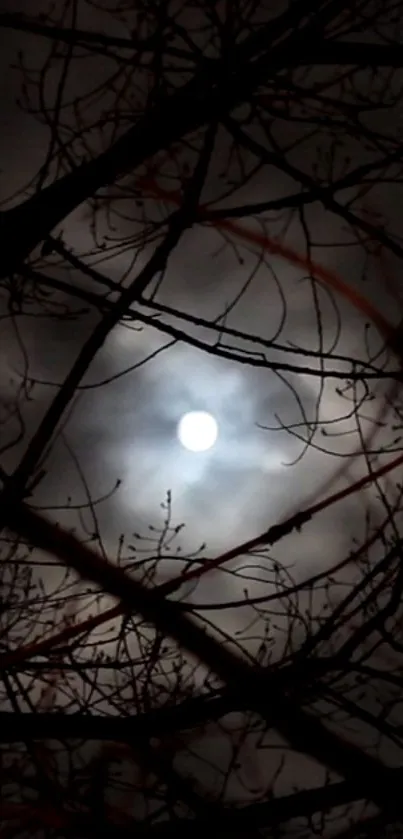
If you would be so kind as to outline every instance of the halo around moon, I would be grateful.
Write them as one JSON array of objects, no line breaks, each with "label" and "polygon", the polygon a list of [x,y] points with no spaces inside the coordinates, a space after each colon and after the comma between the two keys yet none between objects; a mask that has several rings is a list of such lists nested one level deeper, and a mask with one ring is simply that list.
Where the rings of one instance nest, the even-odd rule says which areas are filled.
[{"label": "halo around moon", "polygon": [[214,417],[207,412],[201,411],[192,411],[184,415],[178,423],[177,432],[179,440],[184,447],[190,451],[197,452],[201,452],[206,451],[214,445],[218,436],[218,426]]}]

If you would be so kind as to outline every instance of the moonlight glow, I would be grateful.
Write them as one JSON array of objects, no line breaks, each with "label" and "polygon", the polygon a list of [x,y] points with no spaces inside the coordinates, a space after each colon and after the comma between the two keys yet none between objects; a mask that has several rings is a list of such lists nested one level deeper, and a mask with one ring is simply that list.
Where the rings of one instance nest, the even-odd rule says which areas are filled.
[{"label": "moonlight glow", "polygon": [[211,448],[216,441],[218,434],[218,428],[217,423],[213,416],[206,412],[195,412],[186,413],[181,419],[178,425],[178,437],[183,446],[190,451],[198,452],[205,451]]}]

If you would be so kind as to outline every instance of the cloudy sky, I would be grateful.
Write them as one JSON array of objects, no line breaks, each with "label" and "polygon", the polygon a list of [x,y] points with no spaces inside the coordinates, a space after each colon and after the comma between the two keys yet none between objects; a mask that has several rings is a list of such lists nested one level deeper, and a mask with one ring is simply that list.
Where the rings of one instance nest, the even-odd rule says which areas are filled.
[{"label": "cloudy sky", "polygon": [[[184,554],[214,555],[256,535],[327,493],[344,487],[366,472],[365,458],[350,455],[362,447],[361,437],[374,432],[373,419],[382,416],[382,425],[372,437],[372,448],[400,448],[391,414],[384,406],[391,389],[388,381],[374,383],[372,396],[354,416],[352,398],[359,402],[365,396],[362,385],[342,396],[337,378],[273,371],[205,352],[138,322],[124,322],[113,330],[88,372],[41,467],[45,471],[31,501],[59,521],[88,534],[99,528],[104,548],[112,560],[117,554],[120,534],[125,533],[125,554],[133,556],[132,544],[155,552],[160,533],[166,514],[166,493],[171,492],[171,526],[186,525],[163,553],[172,555],[180,545]],[[234,237],[226,238],[214,228],[195,226],[183,235],[156,290],[155,302],[198,318],[223,323],[232,328],[278,342],[281,348],[267,350],[269,360],[302,364],[306,358],[292,352],[297,346],[305,351],[331,350],[335,358],[327,367],[346,370],[342,358],[366,359],[383,348],[379,334],[346,298],[312,282],[300,268]],[[42,317],[1,318],[0,342],[2,467],[12,470],[100,315],[81,301],[68,299],[74,319]],[[22,49],[26,68],[43,66],[49,45],[42,39],[0,28],[2,127],[0,134],[0,199],[4,208],[23,199],[48,152],[49,129],[15,104],[22,91],[17,52]],[[375,489],[359,493],[323,512],[298,533],[289,535],[270,554],[298,581],[344,558],[366,535],[368,526],[386,516]],[[379,260],[367,258],[338,219],[314,204],[305,215],[314,245],[314,259],[372,302],[394,325],[400,320],[401,304],[388,290]],[[134,277],[153,251],[156,242],[148,241],[130,267],[134,244],[113,253],[94,252],[91,208],[84,205],[63,222],[59,230],[65,246],[117,283]],[[273,592],[272,565],[263,557],[238,558],[228,568],[206,576],[185,596],[208,607],[242,598],[245,587],[252,596]],[[265,167],[223,204],[235,204],[273,199],[297,190],[292,180],[273,167]],[[215,417],[219,431],[217,443],[206,452],[187,451],[178,440],[177,425],[189,411],[206,411]],[[94,89],[111,71],[111,65],[100,57],[74,64],[65,91],[65,98]],[[255,649],[261,640],[261,625],[246,629],[251,614],[233,607],[217,611],[203,612],[234,637],[241,631],[244,643]],[[304,252],[304,235],[298,220],[272,214],[268,231],[299,254]],[[332,131],[297,144],[291,156],[294,164],[308,169],[332,144]],[[78,25],[124,36],[128,31],[118,19],[95,12],[90,3],[80,2]],[[390,228],[400,232],[395,193],[390,186],[372,192],[369,209],[379,212]],[[221,171],[227,167],[228,148],[224,137],[219,135],[204,199],[222,195]],[[244,793],[245,776],[258,790],[267,783],[268,762],[265,755],[263,782],[256,760],[245,753],[240,761],[241,785],[234,778],[233,799]],[[99,288],[53,255],[46,260],[48,274],[98,292]],[[217,334],[164,313],[162,322],[188,331],[193,338],[213,345]],[[306,770],[305,758],[292,756],[277,783],[286,792]],[[114,236],[119,240],[140,233],[139,220],[114,217]],[[47,70],[43,93],[48,104],[54,103],[61,66]],[[89,126],[110,102],[93,97],[81,115]],[[32,1],[0,0],[0,11],[32,12]],[[164,580],[179,571],[180,558],[161,560],[157,575]],[[358,164],[370,153],[351,140],[342,151]],[[396,132],[402,122],[398,106],[383,122],[383,131]],[[273,619],[273,634],[279,639],[288,619],[279,608]],[[159,219],[167,209],[150,197],[145,204],[148,215]],[[217,732],[202,745],[203,757],[217,752]],[[282,122],[279,129],[293,142],[298,132]],[[305,360],[313,372],[319,369],[319,360],[313,356]],[[17,393],[20,415],[8,418]],[[50,589],[59,581],[46,569],[45,576]],[[88,506],[88,493],[96,503],[97,522]],[[55,295],[50,303],[66,306],[67,298]],[[392,277],[397,276],[397,267],[390,258],[387,263]],[[266,14],[275,14],[275,4],[262,4]],[[100,237],[105,233],[105,217],[100,212]],[[90,134],[93,152],[102,140]],[[166,167],[164,186],[169,189],[170,167]],[[385,480],[385,492],[392,497],[393,485]],[[227,340],[239,354],[240,342]],[[318,781],[310,765],[310,783]],[[38,2],[34,12],[49,6]]]},{"label": "cloudy sky", "polygon": [[[114,329],[89,371],[44,467],[46,472],[34,499],[63,521],[77,523],[77,518],[60,510],[71,497],[73,505],[87,500],[83,476],[94,498],[109,494],[118,479],[122,483],[110,499],[98,506],[100,532],[107,550],[113,557],[121,531],[133,542],[132,534],[162,523],[162,504],[171,490],[173,523],[187,525],[178,538],[184,551],[195,551],[204,543],[207,556],[250,538],[300,508],[325,487],[339,488],[366,469],[361,459],[352,460],[340,482],[330,480],[360,443],[356,422],[348,418],[352,405],[337,393],[338,380],[274,372],[224,359],[170,339],[150,327],[124,323]],[[323,345],[341,356],[367,358],[366,340],[374,351],[382,345],[374,327],[368,335],[363,317],[345,300],[312,283],[299,268],[238,241],[235,248],[214,229],[195,227],[183,236],[168,265],[156,300],[206,320],[220,318],[228,307],[227,326],[272,339],[281,325],[280,344],[315,351],[320,348],[315,293],[319,304]],[[23,441],[4,453],[4,467],[15,466],[28,440],[99,316],[91,311],[70,321],[28,318],[3,322],[0,340],[5,405],[25,375],[33,384],[28,400],[21,396],[26,432]],[[3,30],[1,89],[4,127],[0,139],[2,164],[0,194],[5,202],[21,200],[21,191],[46,158],[48,130],[14,105],[21,88],[21,74],[13,67],[22,48],[27,66],[39,66],[45,53],[44,40]],[[364,493],[334,507],[276,548],[275,556],[287,564],[298,579],[348,553],[352,538],[364,534],[366,507],[375,518],[379,513],[373,493]],[[307,217],[315,245],[314,258],[364,294],[390,318],[396,320],[396,301],[387,293],[375,259],[366,263],[358,247],[348,247],[349,237],[340,221],[314,205]],[[218,443],[209,451],[195,453],[184,450],[177,437],[177,424],[186,411],[210,411],[219,425]],[[260,172],[233,198],[233,203],[277,197],[290,189],[286,176],[268,168]],[[82,207],[60,226],[65,244],[77,254],[87,254],[92,246],[89,208]],[[219,573],[204,581],[196,594],[202,601],[232,599],[240,584],[227,574]],[[82,65],[73,68],[69,91],[93,85],[107,73],[104,58],[93,60],[91,80]],[[296,251],[303,249],[301,226],[294,222],[285,233],[283,218],[272,218],[270,234],[286,240]],[[129,254],[123,252],[97,266],[118,283],[128,265]],[[387,384],[377,385],[374,398],[362,411],[362,427],[367,434],[370,418],[380,412]],[[228,149],[218,142],[208,189],[217,196],[218,174]],[[102,15],[81,3],[79,25],[99,28],[106,25]],[[299,165],[309,166],[318,149],[306,141],[293,154]],[[385,192],[371,198],[379,202],[376,208],[393,220],[393,199]],[[306,447],[306,420],[311,425],[322,422],[315,438],[316,447]],[[51,102],[58,75],[47,74],[46,94]],[[213,344],[214,336],[190,325],[190,333]],[[122,220],[117,235],[130,235],[134,223]],[[55,275],[82,283],[83,279],[54,267]],[[276,360],[296,362],[294,355],[277,351]],[[160,572],[170,576],[177,564],[166,561]],[[4,429],[6,442],[17,429],[11,421]],[[14,11],[31,11],[30,3],[11,4]],[[388,427],[374,441],[392,441]],[[155,245],[148,244],[138,259],[145,260]],[[120,22],[113,22],[117,34],[125,34]],[[318,361],[309,358],[310,367],[318,369]],[[281,429],[281,424],[292,426],[292,432]],[[86,307],[76,300],[75,311]],[[83,517],[92,529],[88,512]],[[250,586],[261,591],[261,582]]]}]

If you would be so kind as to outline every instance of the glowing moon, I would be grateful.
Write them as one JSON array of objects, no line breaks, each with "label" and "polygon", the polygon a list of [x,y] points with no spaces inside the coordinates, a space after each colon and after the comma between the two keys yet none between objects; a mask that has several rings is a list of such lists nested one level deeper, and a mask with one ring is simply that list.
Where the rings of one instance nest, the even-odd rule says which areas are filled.
[{"label": "glowing moon", "polygon": [[186,414],[182,417],[178,425],[178,437],[182,445],[187,449],[194,452],[199,452],[206,451],[214,445],[217,439],[218,433],[218,429],[217,422],[211,414],[201,411],[194,411]]}]

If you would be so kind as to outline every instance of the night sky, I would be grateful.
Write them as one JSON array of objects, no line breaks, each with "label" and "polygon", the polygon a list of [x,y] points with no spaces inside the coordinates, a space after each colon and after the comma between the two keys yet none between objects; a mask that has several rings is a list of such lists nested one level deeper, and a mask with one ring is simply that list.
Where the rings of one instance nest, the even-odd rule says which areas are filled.
[{"label": "night sky", "polygon": [[[75,503],[85,494],[72,454],[77,458],[93,495],[108,494],[118,479],[123,483],[108,503],[102,504],[99,525],[108,550],[113,552],[119,532],[131,533],[161,521],[160,505],[171,490],[174,523],[187,525],[180,538],[184,549],[196,550],[203,542],[211,553],[245,540],[301,507],[341,465],[337,453],[345,454],[360,445],[355,420],[342,418],[352,412],[348,400],[337,395],[339,381],[270,371],[222,359],[170,339],[150,327],[130,324],[116,327],[90,369],[83,386],[46,463],[46,474],[37,492],[38,504],[64,505],[70,495]],[[383,345],[373,326],[367,331],[363,316],[338,295],[316,285],[322,334],[320,339],[312,283],[304,272],[280,258],[261,253],[240,241],[232,248],[216,230],[197,227],[186,233],[171,258],[155,300],[207,320],[218,319],[228,309],[225,325],[270,339],[281,329],[277,343],[316,351],[320,341],[339,355],[367,359],[366,340],[375,350]],[[90,311],[69,321],[24,318],[15,326],[4,320],[1,339],[4,379],[12,375],[14,384],[4,384],[5,393],[19,384],[24,373],[36,383],[23,407],[29,436],[98,316]],[[2,86],[3,115],[1,193],[5,199],[28,181],[45,158],[47,129],[14,105],[21,84],[21,75],[10,66],[19,48],[25,51],[27,66],[43,61],[45,40],[4,30]],[[314,204],[306,215],[315,246],[314,259],[335,271],[344,281],[361,289],[387,316],[396,317],[394,303],[383,287],[376,260],[366,260],[340,221]],[[364,498],[356,497],[332,509],[278,548],[275,555],[290,562],[298,578],[347,551],[352,537],[361,535]],[[209,410],[219,423],[219,440],[211,451],[196,454],[182,449],[175,433],[180,416],[190,410]],[[232,196],[226,205],[277,197],[290,191],[291,179],[267,166]],[[64,243],[79,256],[92,248],[89,209],[81,207],[60,225]],[[110,70],[106,59],[94,57],[89,74],[84,62],[74,67],[67,91],[77,91],[77,83],[93,87]],[[229,147],[223,135],[218,140],[206,193],[219,197]],[[269,232],[303,253],[301,227],[295,219],[284,234],[284,219],[274,214]],[[130,259],[126,251],[102,263],[102,255],[89,260],[118,283]],[[318,150],[318,136],[300,143],[292,154],[299,166],[308,167]],[[102,28],[102,15],[80,3],[80,25]],[[364,420],[379,409],[377,392],[383,393],[388,384],[376,384],[374,400],[363,409],[363,429],[370,427]],[[306,420],[312,425],[318,418],[321,422],[314,439],[319,449],[305,447]],[[391,212],[390,201],[385,189],[370,199],[377,211]],[[213,344],[216,335],[190,325],[190,333]],[[4,455],[5,465],[16,462],[26,440]],[[128,234],[134,224],[123,219],[119,230],[115,217],[115,238]],[[295,362],[300,358],[280,351],[271,355],[277,360]],[[221,574],[220,597],[235,584]],[[363,472],[359,462],[353,462],[347,480]],[[330,143],[330,132],[323,128],[321,154]],[[84,281],[56,267],[54,276]],[[56,75],[49,73],[46,90],[50,98]],[[141,263],[154,246],[148,245],[138,257]],[[318,370],[318,359],[307,359],[307,365]],[[75,311],[87,308],[76,300]],[[280,424],[291,426],[291,431],[281,430]],[[116,21],[116,35],[124,29]]]},{"label": "night sky", "polygon": [[[257,535],[322,495],[343,488],[366,471],[364,457],[350,458],[371,430],[392,384],[386,380],[371,383],[372,395],[354,417],[351,391],[342,395],[343,379],[319,376],[320,359],[298,355],[297,348],[314,353],[326,348],[335,358],[325,363],[328,370],[351,370],[349,359],[366,360],[382,350],[383,338],[351,303],[322,285],[313,282],[301,268],[206,226],[196,225],[183,235],[164,272],[146,292],[158,303],[196,317],[277,342],[279,348],[266,350],[268,359],[309,367],[311,372],[274,371],[246,362],[254,346],[227,336],[222,342],[243,356],[244,363],[220,357],[164,335],[150,325],[126,321],[114,329],[89,370],[42,465],[44,474],[30,501],[54,519],[87,534],[96,527],[89,508],[78,515],[76,506],[107,495],[97,507],[97,522],[104,549],[112,559],[116,556],[120,534],[124,534],[127,555],[134,554],[129,545],[145,546],[135,533],[153,539],[164,518],[167,493],[171,493],[173,526],[185,524],[165,554],[196,552],[208,557]],[[2,425],[2,466],[11,471],[100,314],[81,301],[56,292],[48,305],[68,306],[76,313],[70,320],[47,317],[3,318],[0,334],[0,362],[3,416],[17,392],[25,434],[9,449],[7,443],[17,437],[22,420],[12,417]],[[136,176],[130,175],[103,192],[98,209],[98,246],[94,248],[91,206],[83,204],[52,233],[61,236],[65,246],[118,284],[134,277],[156,246],[151,236],[142,248],[129,242],[142,231],[141,212],[158,221],[173,207],[149,197],[138,207],[131,193]],[[21,90],[21,72],[14,66],[20,49],[28,66],[40,67],[50,46],[39,37],[2,30],[0,93],[2,108],[0,192],[4,210],[29,195],[30,181],[47,158],[49,128],[15,106]],[[367,522],[377,523],[386,515],[377,488],[363,491],[334,506],[276,546],[270,553],[297,582],[343,558],[366,534]],[[303,214],[313,242],[313,258],[363,294],[395,325],[399,319],[397,303],[386,287],[379,260],[366,254],[341,219],[314,203]],[[273,199],[298,191],[290,176],[267,164],[227,199],[229,139],[220,129],[203,197],[230,206]],[[273,583],[267,564],[259,556],[239,559],[225,569],[204,577],[186,596],[204,605],[237,600],[246,587],[251,596],[269,591]],[[293,145],[289,158],[304,171],[323,164],[334,140],[331,125],[319,127],[312,138],[301,139],[306,131],[279,118],[274,130],[283,144]],[[184,450],[177,438],[177,423],[187,411],[210,411],[219,425],[219,438],[212,450],[196,453]],[[114,62],[95,55],[74,64],[64,92],[65,99],[94,88],[114,70]],[[389,230],[399,232],[399,188],[387,184],[373,189],[365,200],[370,210],[380,213]],[[272,212],[268,225],[271,236],[304,254],[304,229],[297,215]],[[245,646],[255,649],[260,642],[258,628],[243,630],[251,616],[247,607],[205,614],[231,633],[243,632]],[[83,2],[79,4],[79,26],[123,36],[128,33],[123,23]],[[99,292],[90,279],[66,267],[56,254],[37,258],[45,273]],[[161,320],[214,347],[218,333],[163,313]],[[372,446],[377,451],[383,446],[398,449],[391,411],[387,407]],[[348,166],[359,165],[372,153],[341,133],[341,157],[349,157]],[[89,127],[108,106],[110,92],[80,110]],[[393,136],[401,127],[401,105],[383,115],[380,130]],[[156,579],[167,579],[181,567],[180,557],[161,560]],[[45,88],[48,103],[53,101],[61,68],[47,73]],[[88,133],[91,152],[102,149],[110,128]],[[3,2],[0,11],[32,12],[32,2]],[[112,228],[107,229],[106,209],[109,196],[119,192]],[[280,640],[287,618],[279,609],[272,629]],[[176,186],[168,163],[161,181],[166,190]],[[364,92],[372,83],[370,74],[362,71],[358,82]],[[194,162],[194,155],[182,148],[179,154],[184,165]],[[252,173],[256,160],[245,151],[243,165]],[[45,585],[54,585],[54,570],[44,572]],[[261,4],[265,14],[274,14],[278,4]],[[234,160],[232,179],[240,181],[240,170]],[[364,397],[363,385],[356,385],[355,399]],[[390,274],[398,270],[392,256],[388,259]],[[390,454],[381,454],[373,463],[379,466]],[[386,480],[383,489],[393,495],[394,489]],[[395,367],[396,361],[385,354],[385,363]],[[367,125],[381,117],[368,114]],[[140,310],[151,316],[154,310],[145,306]],[[112,249],[111,236],[121,245]],[[253,220],[240,221],[253,229]],[[291,771],[299,774],[298,760]]]}]

